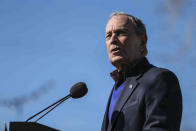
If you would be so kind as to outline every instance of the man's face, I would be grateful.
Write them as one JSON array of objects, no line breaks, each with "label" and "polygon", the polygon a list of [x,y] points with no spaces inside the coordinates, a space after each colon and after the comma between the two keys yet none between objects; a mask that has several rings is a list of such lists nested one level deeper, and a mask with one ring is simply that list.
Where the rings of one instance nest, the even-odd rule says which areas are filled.
[{"label": "man's face", "polygon": [[122,64],[127,64],[140,57],[141,57],[141,55],[139,51],[141,40],[141,38],[136,34],[134,29],[131,23],[129,23],[128,18],[126,15],[115,15],[117,16],[113,16],[108,22],[106,26],[105,38],[107,50],[110,62],[113,65],[118,69],[122,68]]}]

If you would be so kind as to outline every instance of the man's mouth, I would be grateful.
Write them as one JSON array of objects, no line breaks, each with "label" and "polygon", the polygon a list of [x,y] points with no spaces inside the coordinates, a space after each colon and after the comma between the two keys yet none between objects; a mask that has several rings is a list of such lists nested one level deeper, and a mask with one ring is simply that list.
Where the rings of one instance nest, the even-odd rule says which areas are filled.
[{"label": "man's mouth", "polygon": [[115,48],[110,51],[112,52],[116,52],[120,51],[120,48]]},{"label": "man's mouth", "polygon": [[114,55],[120,55],[120,48],[115,48],[111,50],[111,53]]}]

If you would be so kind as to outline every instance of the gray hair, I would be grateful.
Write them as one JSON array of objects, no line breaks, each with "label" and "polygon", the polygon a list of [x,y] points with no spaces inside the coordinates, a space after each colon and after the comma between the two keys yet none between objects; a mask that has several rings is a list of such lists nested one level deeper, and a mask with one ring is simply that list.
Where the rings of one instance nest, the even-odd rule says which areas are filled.
[{"label": "gray hair", "polygon": [[[133,26],[135,31],[138,36],[144,36],[145,38],[144,39],[145,45],[147,42],[147,35],[145,26],[141,20],[136,17],[129,14],[127,14],[123,12],[114,12],[109,16],[109,20],[113,17],[119,15],[123,15],[128,16],[129,23],[130,22]],[[145,55],[147,54],[147,50],[146,46],[144,51]]]}]

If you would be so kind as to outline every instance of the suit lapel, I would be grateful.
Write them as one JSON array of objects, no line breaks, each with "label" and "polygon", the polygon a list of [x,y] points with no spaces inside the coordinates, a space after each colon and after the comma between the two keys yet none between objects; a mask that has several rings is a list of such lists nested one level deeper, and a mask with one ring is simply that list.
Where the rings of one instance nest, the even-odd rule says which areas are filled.
[{"label": "suit lapel", "polygon": [[135,77],[131,77],[127,78],[126,83],[122,90],[118,99],[114,108],[114,111],[116,113],[112,115],[111,122],[112,126],[111,124],[108,128],[108,130],[112,130],[115,126],[117,124],[115,124],[119,115],[119,114],[121,111],[123,107],[127,101],[130,97],[137,86],[138,85],[137,78],[140,76],[133,76]]},{"label": "suit lapel", "polygon": [[[130,64],[131,67],[125,68],[129,70],[123,70],[125,71],[126,83],[122,90],[116,103],[114,108],[111,120],[112,121],[107,123],[108,129],[107,127],[103,129],[107,129],[107,131],[112,131],[115,127],[116,123],[122,109],[128,100],[134,92],[134,91],[137,87],[139,83],[137,80],[142,77],[143,74],[153,66],[149,64],[148,59],[147,61],[146,57],[145,57],[140,60],[141,61],[136,62],[136,65],[133,65],[133,63]],[[110,94],[110,98],[109,101],[107,105],[107,109],[105,115],[105,120],[108,120],[108,109],[110,104],[111,96]],[[114,77],[116,73],[114,71]]]}]

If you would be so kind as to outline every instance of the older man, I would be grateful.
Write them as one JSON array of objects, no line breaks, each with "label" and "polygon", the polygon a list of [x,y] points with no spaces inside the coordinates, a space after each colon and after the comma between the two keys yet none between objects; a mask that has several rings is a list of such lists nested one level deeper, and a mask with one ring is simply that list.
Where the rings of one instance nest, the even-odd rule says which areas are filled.
[{"label": "older man", "polygon": [[116,70],[111,73],[112,78],[116,80],[109,98],[102,126],[102,131],[180,131],[180,126],[182,110],[182,97],[180,88],[178,80],[174,73],[166,69],[156,67],[150,64],[145,56],[147,55],[147,47],[146,49],[147,37],[146,30],[144,24],[137,18],[133,16],[124,13],[116,12],[111,15],[108,22],[106,26],[105,38],[108,55],[110,61],[112,65],[116,67]]}]

